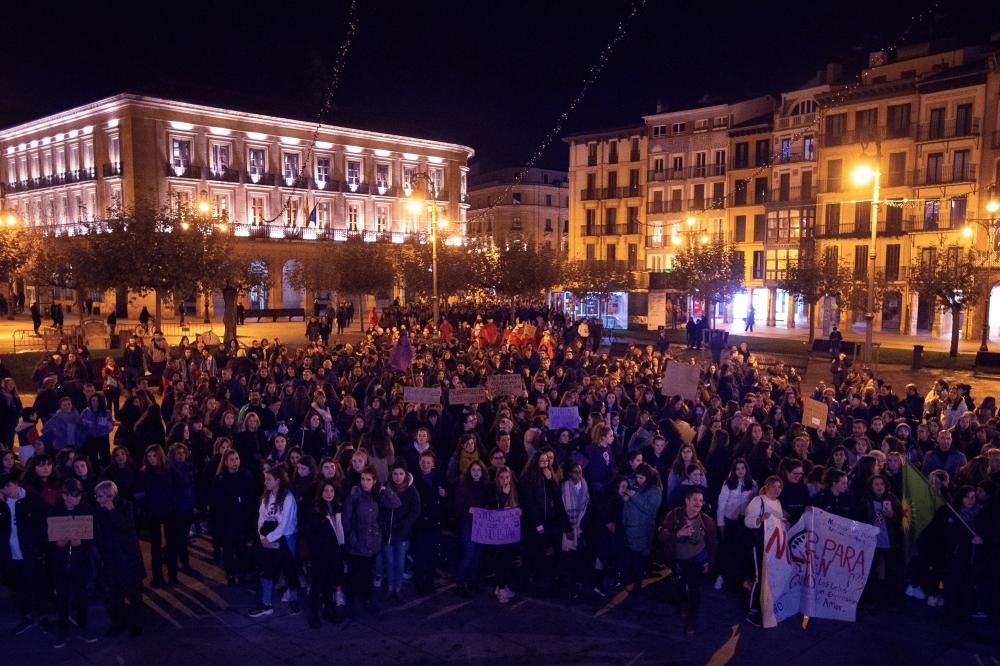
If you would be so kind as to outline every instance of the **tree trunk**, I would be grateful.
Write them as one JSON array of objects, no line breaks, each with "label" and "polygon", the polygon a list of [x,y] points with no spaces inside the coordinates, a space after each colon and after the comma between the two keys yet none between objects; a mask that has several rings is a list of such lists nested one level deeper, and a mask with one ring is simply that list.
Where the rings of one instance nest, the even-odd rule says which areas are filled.
[{"label": "tree trunk", "polygon": [[704,302],[711,324],[713,330],[716,328],[715,313],[712,300],[707,298],[706,298]]},{"label": "tree trunk", "polygon": [[808,341],[810,346],[810,350],[815,338],[815,326],[816,306],[816,302],[806,303],[809,308],[808,316],[809,328]]},{"label": "tree trunk", "polygon": [[155,298],[155,305],[154,309],[155,311],[154,320],[155,318],[154,330],[158,329],[161,325],[162,317],[161,319],[162,309],[162,295],[160,290],[156,289],[154,292]]},{"label": "tree trunk", "polygon": [[84,313],[85,307],[84,303],[85,301],[85,293],[83,288],[79,287],[76,291],[77,295],[77,302],[79,314],[79,321],[81,329],[81,336],[83,332]]},{"label": "tree trunk", "polygon": [[224,304],[224,312],[223,316],[224,328],[224,341],[227,345],[231,340],[236,339],[237,335],[236,305],[238,294],[238,290],[233,287],[223,287],[222,293]]},{"label": "tree trunk", "polygon": [[957,307],[951,308],[952,324],[951,341],[949,353],[950,357],[956,357],[958,354],[960,329],[961,308]]}]

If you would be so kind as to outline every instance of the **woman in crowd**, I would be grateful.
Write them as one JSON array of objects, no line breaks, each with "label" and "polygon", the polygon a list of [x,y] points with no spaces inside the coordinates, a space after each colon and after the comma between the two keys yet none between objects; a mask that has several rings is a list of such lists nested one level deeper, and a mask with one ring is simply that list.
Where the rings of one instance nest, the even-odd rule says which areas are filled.
[{"label": "woman in crowd", "polygon": [[[515,595],[510,586],[512,580],[514,563],[519,545],[515,544],[489,545],[484,547],[484,551],[491,562],[496,584],[494,595],[501,604],[507,604]],[[521,505],[517,487],[512,470],[507,467],[502,467],[497,470],[493,487],[487,497],[485,508],[496,511],[511,510],[521,511]],[[524,515],[522,511],[521,520],[524,525]]]},{"label": "woman in crowd", "polygon": [[761,626],[760,597],[762,581],[763,552],[766,520],[772,517],[781,520],[787,527],[787,521],[779,497],[783,489],[783,480],[777,476],[769,476],[764,482],[757,497],[752,499],[747,506],[744,517],[744,525],[752,534],[754,571],[750,591],[750,609],[747,620],[756,626]]},{"label": "woman in crowd", "polygon": [[633,587],[633,594],[638,594],[642,588],[642,583],[651,549],[656,518],[662,499],[663,490],[656,472],[650,465],[643,464],[638,468],[625,493],[622,518],[622,523],[624,534],[624,546],[621,565],[623,582]]},{"label": "woman in crowd", "polygon": [[317,495],[306,525],[304,536],[308,546],[310,580],[308,618],[311,628],[321,628],[323,618],[334,623],[339,622],[338,608],[345,605],[343,586],[344,567],[343,560],[343,546],[345,538],[342,520],[341,506],[337,494],[337,485],[331,480],[320,482]]},{"label": "woman in crowd", "polygon": [[903,510],[900,501],[889,489],[889,484],[884,477],[877,475],[869,479],[867,492],[862,496],[857,507],[856,514],[860,520],[878,528],[879,532],[876,539],[876,549],[869,576],[867,590],[871,598],[880,605],[893,605],[902,589],[903,560],[902,555],[902,528]]},{"label": "woman in crowd", "polygon": [[390,601],[400,601],[404,570],[406,558],[413,535],[413,531],[421,512],[420,494],[414,484],[413,475],[409,473],[406,463],[400,458],[393,463],[390,473],[390,480],[387,486],[399,499],[400,506],[391,508],[383,506],[380,513],[380,520],[383,539],[382,557],[384,561],[387,596]]},{"label": "woman in crowd", "polygon": [[257,524],[260,558],[261,602],[249,612],[250,617],[255,618],[273,615],[273,589],[280,575],[284,575],[288,585],[289,613],[294,616],[300,612],[299,595],[299,577],[295,559],[295,541],[298,527],[296,502],[290,491],[287,476],[284,469],[279,466],[264,471],[264,492],[259,502]]},{"label": "woman in crowd", "polygon": [[481,461],[472,461],[466,475],[460,480],[455,493],[455,511],[460,527],[459,539],[460,551],[456,576],[456,583],[461,594],[466,595],[478,592],[480,584],[479,575],[479,566],[481,545],[472,541],[473,508],[485,508],[490,490],[490,476],[485,464]]},{"label": "woman in crowd", "polygon": [[221,464],[222,468],[215,477],[211,491],[211,532],[215,549],[220,553],[228,584],[233,585],[246,579],[248,563],[249,543],[254,531],[253,526],[257,517],[257,499],[256,484],[251,473],[242,468],[240,456],[235,450],[229,449],[224,453]]},{"label": "woman in crowd", "polygon": [[97,392],[90,399],[88,405],[81,414],[81,420],[85,433],[83,453],[89,458],[94,469],[101,469],[109,465],[110,451],[110,435],[114,427],[112,413],[108,408],[104,396]]},{"label": "woman in crowd", "polygon": [[535,591],[543,595],[549,593],[555,576],[555,558],[561,547],[562,537],[568,525],[562,500],[558,470],[554,467],[555,451],[548,447],[543,447],[529,462],[518,483],[522,514],[523,554],[526,577]]},{"label": "woman in crowd", "polygon": [[101,578],[105,587],[110,608],[111,625],[108,634],[113,635],[127,629],[131,637],[137,637],[142,633],[143,619],[142,582],[145,576],[143,558],[135,528],[132,504],[119,496],[117,487],[113,481],[102,481],[95,489],[96,508],[94,520],[95,543],[100,556]]},{"label": "woman in crowd", "polygon": [[714,586],[717,590],[722,588],[725,582],[731,587],[741,585],[748,572],[745,563],[749,556],[742,547],[745,542],[743,521],[746,508],[750,500],[758,494],[758,486],[750,476],[746,461],[738,457],[732,464],[727,478],[721,489],[718,502],[717,524],[722,535],[720,571]]},{"label": "woman in crowd", "polygon": [[[171,534],[170,527],[175,504],[174,492],[176,485],[175,474],[172,467],[167,463],[166,455],[161,445],[155,444],[148,446],[143,457],[143,463],[137,478],[135,496],[141,506],[145,525],[150,540],[152,587],[157,588],[177,582],[177,557],[175,549],[176,543]],[[163,577],[164,565],[167,569],[168,577],[166,582]]]},{"label": "woman in crowd", "polygon": [[348,563],[348,581],[349,595],[356,608],[363,604],[373,609],[377,607],[372,596],[375,558],[382,550],[383,536],[380,524],[380,510],[391,510],[400,508],[402,504],[398,496],[390,487],[382,486],[377,482],[374,469],[370,467],[361,472],[356,486],[351,487],[343,506],[342,517]]}]

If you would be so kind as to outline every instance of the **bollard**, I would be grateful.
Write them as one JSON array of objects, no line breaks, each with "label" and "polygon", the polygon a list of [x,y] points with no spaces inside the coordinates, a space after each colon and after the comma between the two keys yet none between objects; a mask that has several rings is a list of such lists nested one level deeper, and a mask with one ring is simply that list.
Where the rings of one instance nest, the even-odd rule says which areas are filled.
[{"label": "bollard", "polygon": [[912,369],[917,370],[921,369],[922,365],[922,355],[924,347],[923,345],[914,345],[913,350]]}]

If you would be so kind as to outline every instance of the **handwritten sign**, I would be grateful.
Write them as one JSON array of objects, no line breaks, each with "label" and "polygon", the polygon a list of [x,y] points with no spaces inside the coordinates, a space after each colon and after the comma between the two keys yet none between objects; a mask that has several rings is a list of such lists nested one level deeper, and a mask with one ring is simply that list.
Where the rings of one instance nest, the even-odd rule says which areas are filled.
[{"label": "handwritten sign", "polygon": [[695,400],[698,396],[698,384],[700,377],[700,367],[674,361],[668,361],[664,373],[661,391],[662,395],[669,396],[679,395],[685,399]]},{"label": "handwritten sign", "polygon": [[855,622],[856,609],[871,569],[879,528],[854,521],[814,508],[805,512],[797,524],[787,531],[780,519],[772,515],[765,522],[763,585],[761,593],[761,607],[764,627],[775,627],[779,621],[798,613],[812,617]]},{"label": "handwritten sign", "polygon": [[565,428],[570,429],[575,429],[579,427],[580,423],[579,411],[577,406],[571,406],[567,407],[550,407],[548,411],[548,427],[553,430]]},{"label": "handwritten sign", "polygon": [[815,400],[807,397],[803,402],[803,415],[802,422],[805,427],[820,430],[825,429],[827,423],[829,411],[829,407],[827,403]]},{"label": "handwritten sign", "polygon": [[93,540],[93,515],[82,515],[80,516],[63,516],[47,518],[48,532],[48,541]]},{"label": "handwritten sign", "polygon": [[520,395],[523,391],[523,382],[521,376],[517,374],[500,374],[487,377],[487,387],[491,395],[495,396],[512,395]]},{"label": "handwritten sign", "polygon": [[404,402],[422,404],[441,404],[441,388],[404,387]]},{"label": "handwritten sign", "polygon": [[465,405],[478,403],[487,401],[487,393],[485,387],[474,387],[472,388],[456,388],[450,389],[448,396],[449,404],[454,405]]},{"label": "handwritten sign", "polygon": [[537,334],[537,327],[531,324],[525,323],[523,327],[523,333],[524,337],[533,341]]},{"label": "handwritten sign", "polygon": [[487,545],[501,545],[517,543],[521,540],[520,516],[521,509],[491,510],[480,508],[473,508],[472,534],[471,538],[472,542]]}]

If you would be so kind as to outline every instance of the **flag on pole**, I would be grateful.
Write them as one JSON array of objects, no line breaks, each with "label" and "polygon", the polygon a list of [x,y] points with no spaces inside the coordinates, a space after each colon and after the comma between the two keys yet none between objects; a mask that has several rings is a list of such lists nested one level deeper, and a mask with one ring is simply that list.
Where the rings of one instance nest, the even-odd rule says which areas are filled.
[{"label": "flag on pole", "polygon": [[936,512],[945,502],[923,474],[910,463],[905,463],[902,473],[903,496],[902,500],[903,512],[902,522],[905,538],[905,556],[908,561],[912,556],[912,550],[920,534],[932,521]]},{"label": "flag on pole", "polygon": [[317,220],[317,206],[315,203],[308,215],[308,224],[313,225],[311,226],[316,226]]}]

